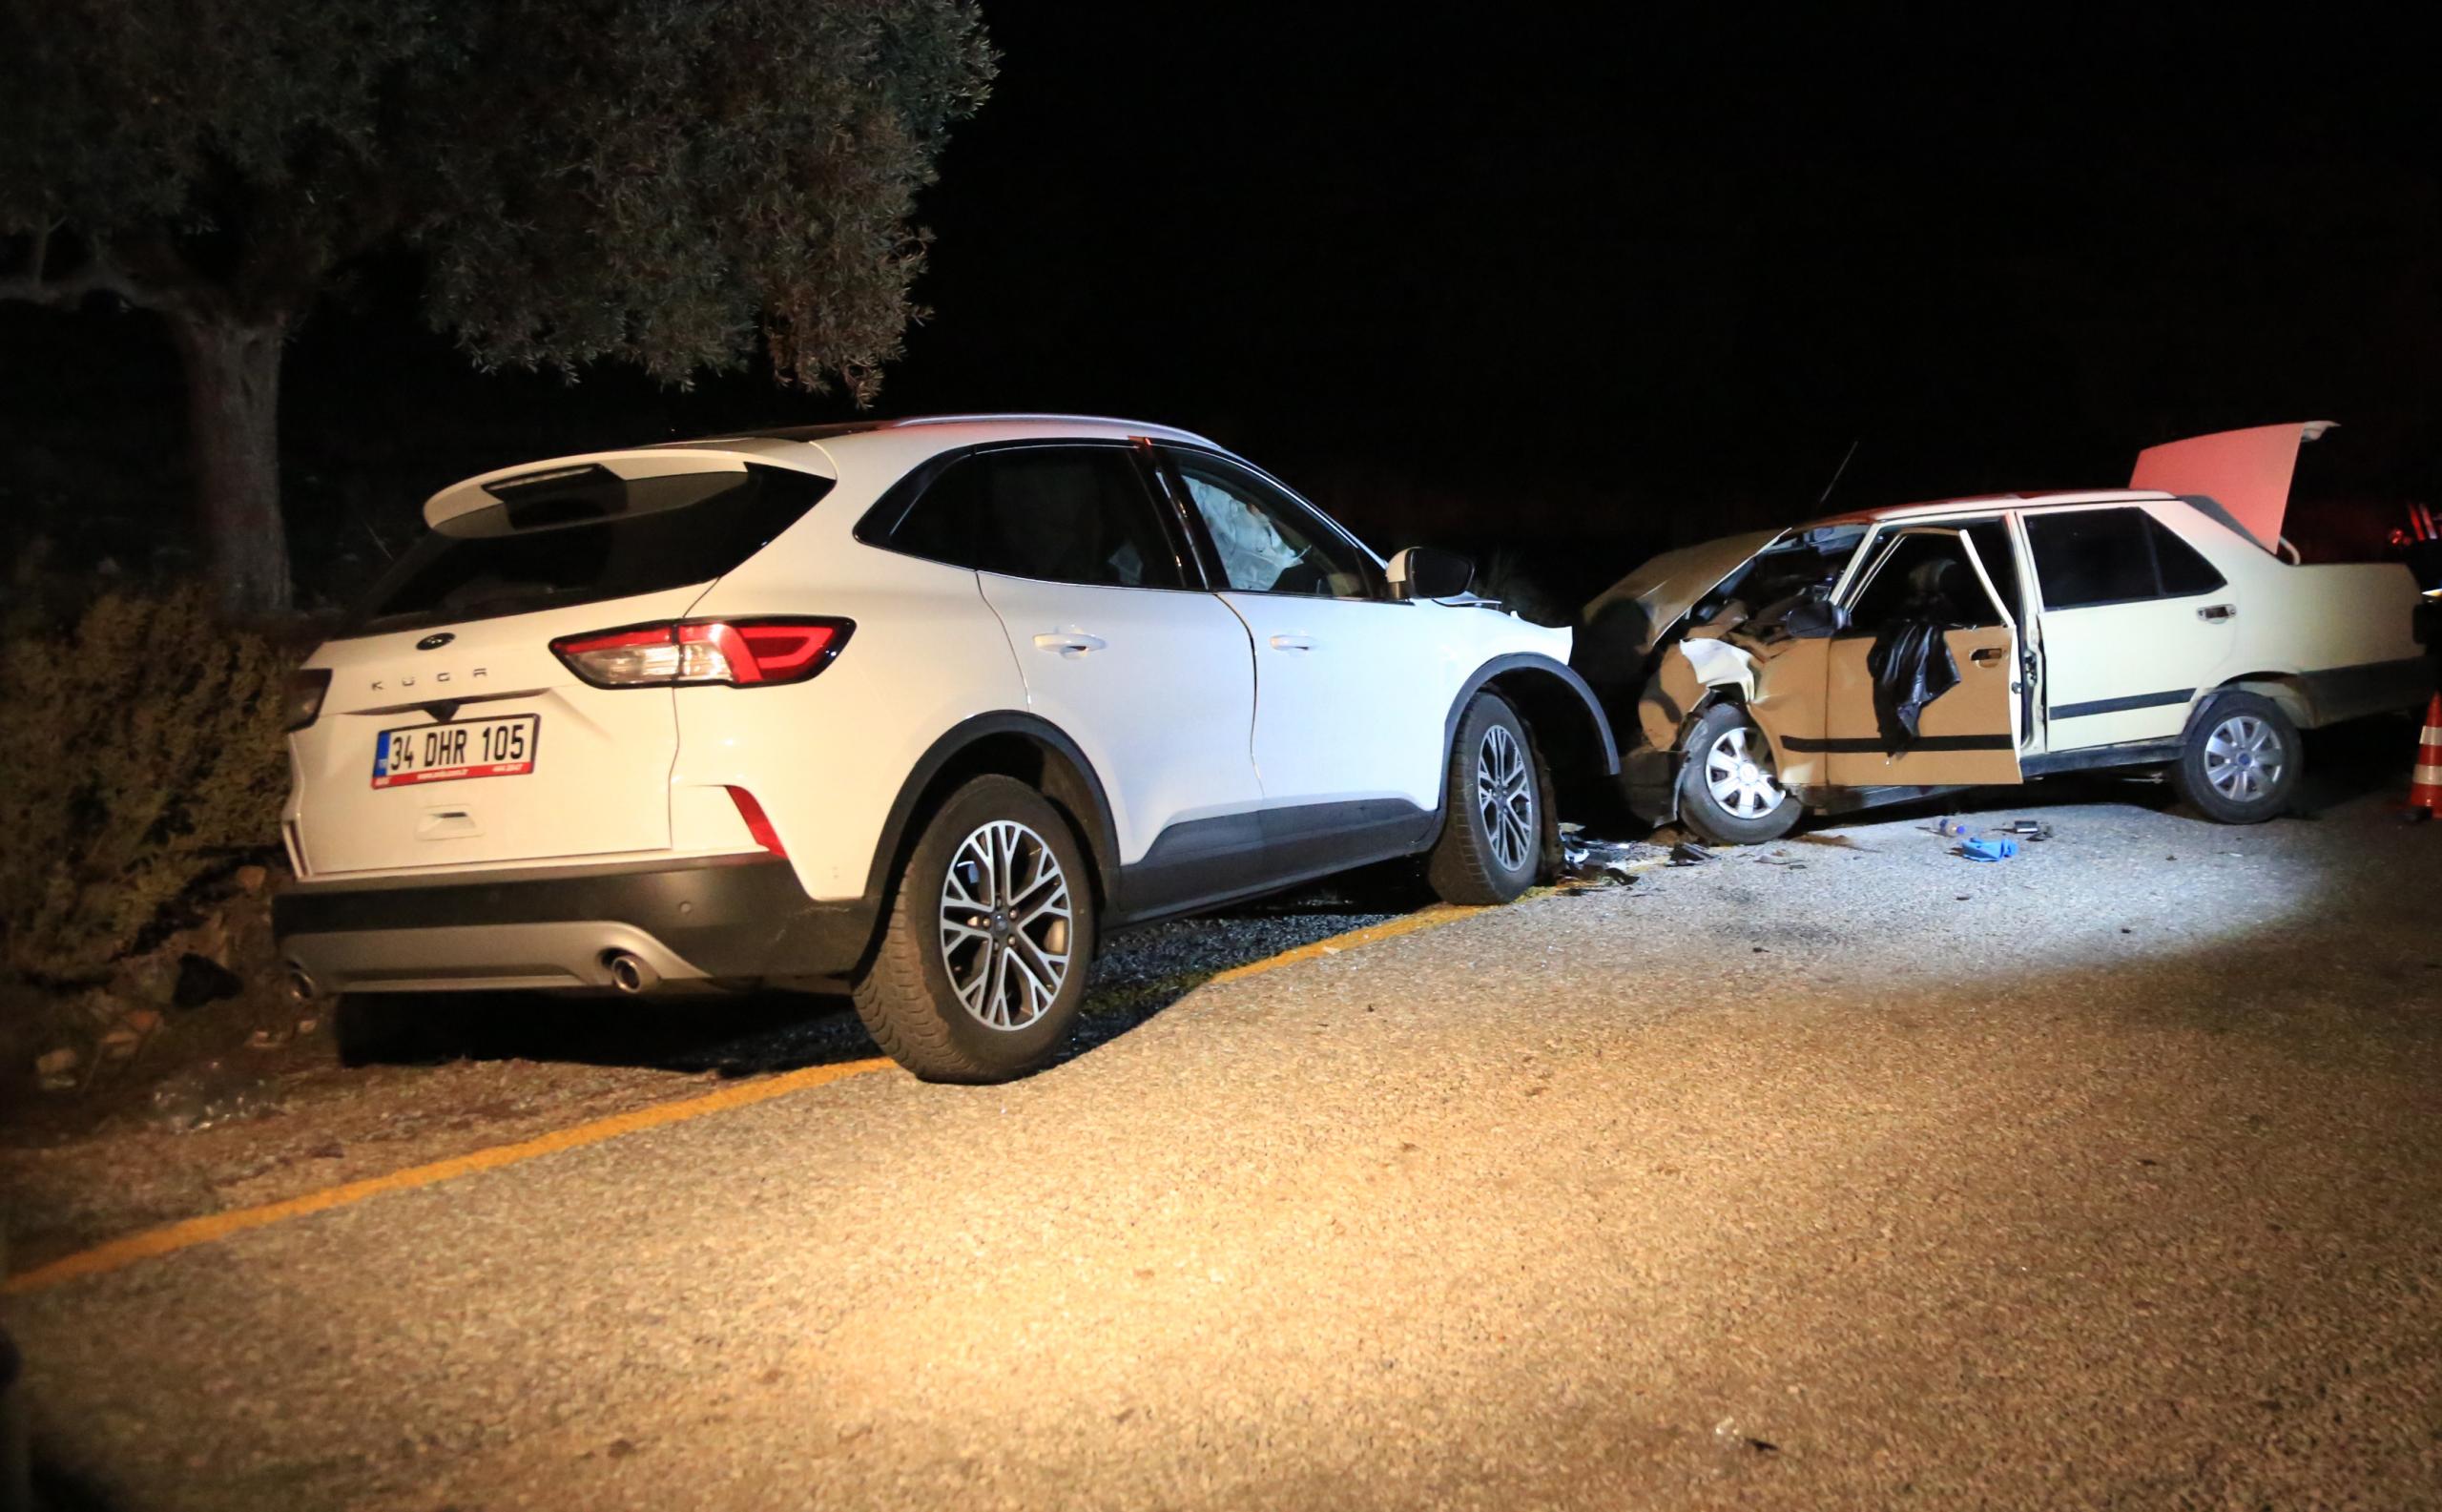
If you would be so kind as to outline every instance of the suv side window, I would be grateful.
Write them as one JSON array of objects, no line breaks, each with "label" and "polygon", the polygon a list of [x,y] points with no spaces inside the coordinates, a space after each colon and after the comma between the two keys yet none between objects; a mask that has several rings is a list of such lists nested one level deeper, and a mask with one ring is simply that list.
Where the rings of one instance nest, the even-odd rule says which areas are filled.
[{"label": "suv side window", "polygon": [[2158,596],[2159,585],[2148,531],[2148,516],[2142,509],[2123,507],[2056,513],[2027,513],[2024,521],[2046,611],[2058,611],[2149,599]]},{"label": "suv side window", "polygon": [[1209,454],[1165,448],[1185,483],[1190,504],[1202,520],[1231,590],[1285,593],[1354,599],[1373,598],[1372,576],[1360,552],[1293,498],[1249,471]]},{"label": "suv side window", "polygon": [[1004,575],[1092,586],[1177,589],[1183,586],[1178,560],[1129,448],[1118,446],[1033,446],[983,451],[959,459],[934,479],[891,531],[886,544],[896,549],[940,562]]}]

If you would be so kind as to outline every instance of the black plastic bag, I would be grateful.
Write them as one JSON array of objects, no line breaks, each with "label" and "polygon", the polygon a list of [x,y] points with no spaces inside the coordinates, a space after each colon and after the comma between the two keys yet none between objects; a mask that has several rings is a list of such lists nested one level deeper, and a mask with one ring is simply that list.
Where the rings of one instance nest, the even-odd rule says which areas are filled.
[{"label": "black plastic bag", "polygon": [[1945,636],[1948,626],[1921,619],[1899,619],[1884,626],[1868,653],[1867,667],[1873,679],[1873,699],[1878,730],[1888,756],[1900,756],[1918,738],[1921,710],[1958,683],[1959,673]]}]

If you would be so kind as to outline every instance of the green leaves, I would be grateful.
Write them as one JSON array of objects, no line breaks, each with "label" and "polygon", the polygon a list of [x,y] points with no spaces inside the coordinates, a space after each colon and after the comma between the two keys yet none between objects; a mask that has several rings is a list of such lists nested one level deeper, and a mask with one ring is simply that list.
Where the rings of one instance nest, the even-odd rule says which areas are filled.
[{"label": "green leaves", "polygon": [[634,362],[671,383],[744,360],[760,334],[782,379],[820,389],[838,380],[862,398],[899,348],[923,251],[911,211],[950,123],[977,108],[991,78],[992,59],[972,6],[942,0],[809,5],[799,0],[672,0],[650,6],[507,8],[493,15],[469,49],[470,74],[458,85],[480,122],[434,160],[445,185],[414,235],[431,256],[431,317],[483,362],[575,371],[605,357]]},{"label": "green leaves", "polygon": [[[342,262],[388,240],[405,238],[427,257],[429,318],[481,363],[577,371],[597,360],[633,361],[669,383],[743,362],[762,343],[784,381],[867,394],[899,349],[924,248],[912,210],[950,128],[983,101],[995,64],[974,5],[958,0],[0,0],[0,229],[18,252],[53,231],[51,273],[106,263],[136,302],[205,301],[250,318],[300,315]],[[0,254],[0,274],[25,294],[24,258]]]}]

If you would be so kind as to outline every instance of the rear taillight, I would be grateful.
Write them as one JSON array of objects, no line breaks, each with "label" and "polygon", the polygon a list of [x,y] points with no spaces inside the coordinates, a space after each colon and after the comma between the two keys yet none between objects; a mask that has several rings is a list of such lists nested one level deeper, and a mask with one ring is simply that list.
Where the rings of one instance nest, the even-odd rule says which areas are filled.
[{"label": "rear taillight", "polygon": [[316,721],[328,691],[332,674],[328,669],[301,669],[291,673],[286,698],[287,731],[293,732],[306,728]]},{"label": "rear taillight", "polygon": [[762,686],[798,682],[817,674],[836,657],[854,627],[851,622],[838,619],[773,618],[768,619],[691,621],[631,628],[554,639],[549,648],[584,681],[600,688],[663,687],[679,685]]}]

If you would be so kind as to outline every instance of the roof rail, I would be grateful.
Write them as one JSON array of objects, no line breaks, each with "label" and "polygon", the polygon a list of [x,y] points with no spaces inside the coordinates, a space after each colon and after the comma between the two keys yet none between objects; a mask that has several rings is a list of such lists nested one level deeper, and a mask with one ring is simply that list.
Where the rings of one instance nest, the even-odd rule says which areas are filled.
[{"label": "roof rail", "polygon": [[939,425],[1012,422],[1061,423],[1102,425],[1125,428],[1145,434],[1190,441],[1208,445],[1217,445],[1201,435],[1179,427],[1123,418],[1061,413],[1015,412],[980,412],[909,417],[881,423],[883,428]]}]

